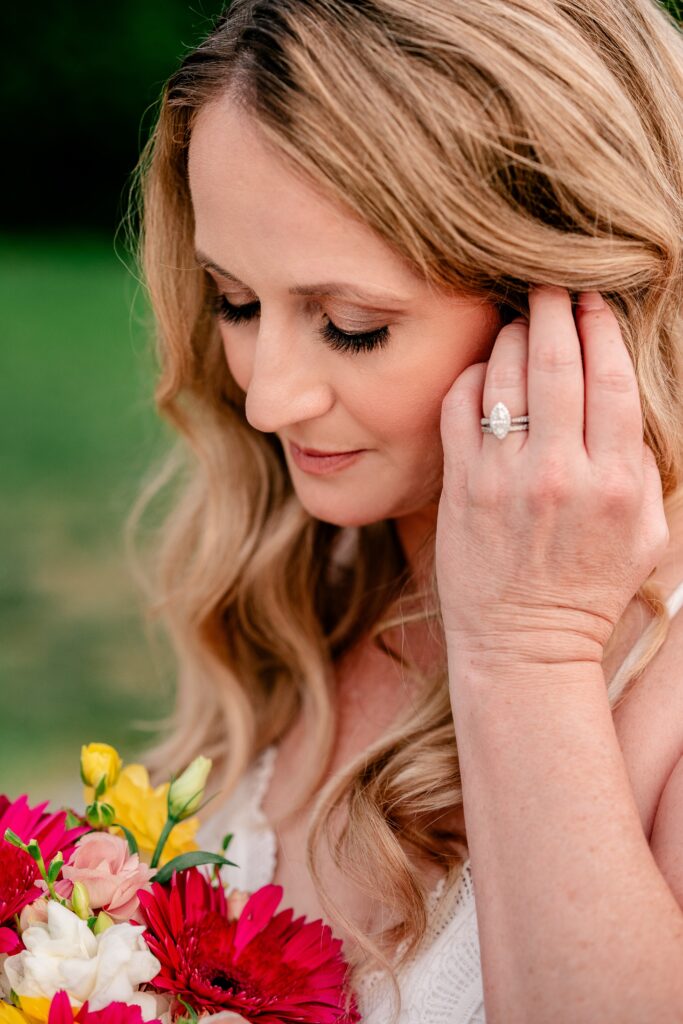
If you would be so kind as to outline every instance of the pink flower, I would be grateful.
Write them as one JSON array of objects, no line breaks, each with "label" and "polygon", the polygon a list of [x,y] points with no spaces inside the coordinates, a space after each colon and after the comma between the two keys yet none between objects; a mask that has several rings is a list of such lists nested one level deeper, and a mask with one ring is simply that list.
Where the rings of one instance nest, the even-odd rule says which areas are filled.
[{"label": "pink flower", "polygon": [[[25,795],[13,802],[0,793],[0,926],[12,922],[15,916],[41,895],[38,867],[28,854],[3,840],[8,827],[25,843],[35,838],[39,843],[45,862],[49,863],[60,850],[68,858],[76,841],[87,831],[87,826],[67,827],[67,813],[63,811],[52,813],[46,811],[47,802],[31,808]],[[12,928],[3,928],[0,937],[0,951],[7,952],[12,939],[7,933]]]},{"label": "pink flower", "polygon": [[130,853],[126,839],[109,833],[93,832],[82,837],[62,872],[62,877],[72,884],[79,882],[86,886],[91,908],[95,910],[102,909],[117,922],[135,919],[139,906],[137,891],[142,888],[149,890],[154,871],[135,854]]}]

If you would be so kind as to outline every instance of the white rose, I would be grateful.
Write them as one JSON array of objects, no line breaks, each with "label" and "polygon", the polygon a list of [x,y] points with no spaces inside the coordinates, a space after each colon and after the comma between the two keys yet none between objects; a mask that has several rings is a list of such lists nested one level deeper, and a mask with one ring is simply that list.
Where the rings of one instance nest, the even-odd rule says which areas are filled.
[{"label": "white rose", "polygon": [[11,990],[9,983],[4,970],[4,964],[8,957],[8,954],[0,954],[0,998],[8,1001],[10,1000]]},{"label": "white rose", "polygon": [[61,989],[66,989],[73,1004],[81,1005],[87,1000],[91,1011],[99,1010],[114,1001],[141,1005],[143,1020],[155,1018],[156,1003],[154,994],[137,992],[138,985],[152,980],[160,970],[159,961],[152,955],[142,937],[145,927],[122,923],[114,925],[96,936],[76,914],[54,901],[49,901],[47,923],[36,923],[25,930],[21,936],[26,949],[5,961],[5,972],[12,988],[19,996],[50,998]]}]

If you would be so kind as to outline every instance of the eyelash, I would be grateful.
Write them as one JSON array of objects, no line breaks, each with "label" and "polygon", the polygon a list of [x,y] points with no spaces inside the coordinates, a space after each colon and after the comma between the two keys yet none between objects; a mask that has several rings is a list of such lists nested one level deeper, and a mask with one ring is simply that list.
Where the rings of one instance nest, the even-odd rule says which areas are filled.
[{"label": "eyelash", "polygon": [[[353,353],[367,352],[385,346],[389,339],[389,327],[385,326],[376,330],[357,334],[350,334],[342,331],[328,318],[327,323],[318,331],[324,340],[334,349],[340,351],[349,351]],[[214,313],[223,321],[234,324],[246,323],[254,318],[258,313],[259,303],[255,302],[239,306],[231,304],[224,295],[219,294],[214,296]]]}]

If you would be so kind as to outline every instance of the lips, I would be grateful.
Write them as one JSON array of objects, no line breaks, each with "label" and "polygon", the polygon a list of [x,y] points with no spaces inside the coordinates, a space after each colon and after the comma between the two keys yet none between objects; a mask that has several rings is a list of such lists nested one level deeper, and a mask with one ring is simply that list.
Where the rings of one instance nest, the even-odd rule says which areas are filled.
[{"label": "lips", "polygon": [[326,453],[322,455],[316,455],[310,454],[311,450],[303,450],[289,440],[290,449],[294,463],[304,472],[319,476],[335,472],[343,468],[355,464],[367,450],[363,449],[339,453]]},{"label": "lips", "polygon": [[346,455],[360,451],[363,449],[355,450],[332,451],[318,450],[300,446],[291,441],[292,445],[306,455],[317,457],[328,457]]}]

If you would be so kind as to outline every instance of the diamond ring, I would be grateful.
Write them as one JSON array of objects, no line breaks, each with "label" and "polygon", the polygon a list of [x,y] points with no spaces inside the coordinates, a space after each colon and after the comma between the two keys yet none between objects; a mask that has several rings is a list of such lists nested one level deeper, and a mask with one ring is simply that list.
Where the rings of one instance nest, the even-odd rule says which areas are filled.
[{"label": "diamond ring", "polygon": [[529,415],[515,417],[511,417],[508,409],[503,402],[498,402],[492,409],[490,417],[481,417],[481,428],[483,433],[493,433],[498,439],[502,440],[509,432],[517,430],[529,430]]}]

